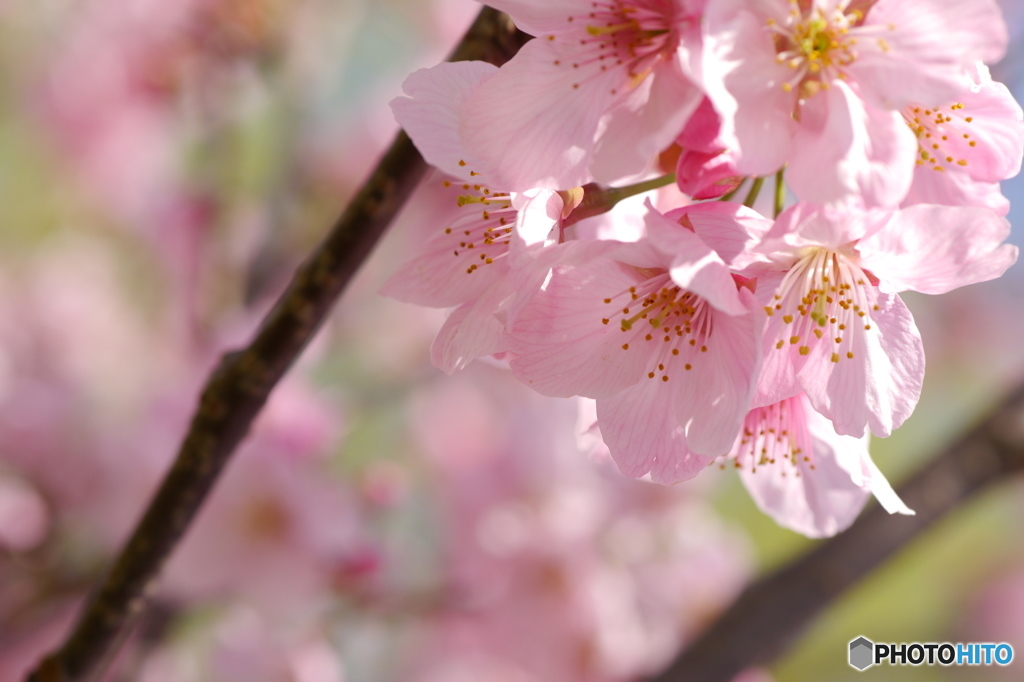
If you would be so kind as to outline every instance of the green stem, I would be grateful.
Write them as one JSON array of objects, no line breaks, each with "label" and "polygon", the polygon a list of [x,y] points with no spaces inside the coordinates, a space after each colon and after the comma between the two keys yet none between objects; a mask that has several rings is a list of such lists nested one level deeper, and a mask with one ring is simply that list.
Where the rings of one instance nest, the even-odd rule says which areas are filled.
[{"label": "green stem", "polygon": [[[614,188],[606,188],[593,183],[583,186],[583,198],[575,208],[562,221],[562,228],[570,226],[581,220],[608,212],[619,202],[627,198],[672,184],[676,181],[676,173],[672,173],[624,187]],[[563,193],[563,200],[566,200],[566,193]]]},{"label": "green stem", "polygon": [[774,209],[773,217],[777,219],[784,207],[785,200],[784,167],[778,170],[775,176],[775,186]]},{"label": "green stem", "polygon": [[761,189],[764,183],[764,178],[762,177],[755,178],[750,190],[744,202],[744,206],[752,208],[758,197]]},{"label": "green stem", "polygon": [[610,188],[603,193],[606,197],[612,201],[612,205],[627,198],[672,184],[676,182],[676,173],[669,173],[669,174],[631,185],[619,188]]}]

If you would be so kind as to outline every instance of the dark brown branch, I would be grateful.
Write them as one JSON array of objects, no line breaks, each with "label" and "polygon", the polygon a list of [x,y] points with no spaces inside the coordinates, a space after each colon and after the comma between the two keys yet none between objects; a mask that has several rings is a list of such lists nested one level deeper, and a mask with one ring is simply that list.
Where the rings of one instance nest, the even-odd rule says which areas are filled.
[{"label": "dark brown branch", "polygon": [[[203,389],[199,405],[174,463],[135,530],[100,585],[95,589],[62,647],[45,658],[28,679],[34,682],[77,682],[89,680],[101,671],[146,605],[163,564],[185,532],[220,473],[275,386],[320,327],[335,302],[426,171],[426,165],[406,134],[402,131],[321,244],[301,266],[247,348],[225,355]],[[482,59],[499,65],[510,59],[528,37],[517,31],[505,15],[485,7],[449,59],[454,60]]]},{"label": "dark brown branch", "polygon": [[981,490],[1024,470],[1024,387],[1020,387],[978,425],[928,463],[898,490],[903,500],[918,513],[914,516],[891,516],[875,504],[847,531],[819,545],[815,550],[749,586],[729,608],[661,674],[651,678],[648,682],[728,682],[747,667],[770,662],[788,648],[813,618],[841,594],[949,512]]}]

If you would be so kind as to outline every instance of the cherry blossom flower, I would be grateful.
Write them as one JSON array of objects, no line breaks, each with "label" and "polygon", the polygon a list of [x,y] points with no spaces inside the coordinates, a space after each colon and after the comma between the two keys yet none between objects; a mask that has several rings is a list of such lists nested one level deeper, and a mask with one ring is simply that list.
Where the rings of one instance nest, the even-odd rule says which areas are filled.
[{"label": "cherry blossom flower", "polygon": [[[508,350],[505,327],[532,292],[542,285],[550,261],[536,259],[537,252],[562,238],[560,224],[567,205],[559,193],[548,190],[533,190],[512,194],[487,186],[495,173],[465,150],[459,137],[457,108],[460,102],[494,75],[497,67],[481,62],[456,62],[417,71],[403,84],[407,95],[391,103],[397,120],[403,125],[427,160],[454,179],[442,181],[458,205],[457,216],[428,238],[420,254],[402,268],[383,286],[382,294],[404,301],[435,307],[455,307],[438,334],[430,352],[435,365],[449,373],[462,369],[472,359]],[[621,203],[614,221],[597,216],[574,226],[573,236],[600,239],[634,234],[635,219],[626,214],[635,214],[643,207],[635,201]]]},{"label": "cherry blossom flower", "polygon": [[766,175],[787,164],[787,181],[800,199],[821,204],[859,194],[869,206],[896,206],[909,190],[917,146],[902,113],[915,104],[953,102],[958,94],[964,69],[977,61],[993,62],[1002,56],[1008,38],[998,7],[993,0],[967,4],[953,0],[880,0],[870,3],[841,0],[764,0],[709,0],[706,11],[703,85],[723,120],[723,137],[739,155],[738,169],[745,174]]},{"label": "cherry blossom flower", "polygon": [[700,238],[701,231],[728,228],[739,236],[725,245],[753,239],[737,219],[723,216],[723,206],[692,206],[677,223],[651,209],[647,222],[647,238],[636,243],[606,242],[587,245],[587,258],[576,258],[577,242],[565,245],[566,256],[556,265],[544,287],[523,310],[512,330],[516,357],[510,362],[515,375],[542,394],[557,396],[578,395],[595,398],[604,438],[622,472],[632,477],[651,473],[654,479],[669,482],[692,477],[715,456],[729,450],[747,411],[759,364],[757,317],[749,312],[754,300],[750,290],[735,280],[722,257]]},{"label": "cherry blossom flower", "polygon": [[914,514],[902,502],[872,460],[868,452],[868,435],[858,438],[837,435],[830,422],[812,409],[805,395],[801,394],[768,406],[756,408],[746,416],[742,432],[729,456],[758,507],[782,526],[811,537],[827,537],[842,531],[852,523],[872,493],[889,513]]},{"label": "cherry blossom flower", "polygon": [[499,186],[516,191],[534,188],[567,189],[595,180],[606,183],[641,173],[665,147],[671,144],[702,97],[691,81],[700,45],[700,0],[610,0],[596,3],[584,0],[499,0],[489,4],[510,14],[520,29],[537,36],[464,103],[461,128],[467,148],[496,171]]},{"label": "cherry blossom flower", "polygon": [[1000,276],[1017,258],[1017,247],[1002,243],[1009,233],[1009,222],[985,208],[916,205],[900,211],[860,211],[851,206],[821,208],[799,203],[782,214],[763,242],[754,249],[772,262],[761,270],[762,284],[770,281],[772,269],[778,282],[770,299],[764,301],[768,320],[764,338],[764,365],[755,405],[768,405],[805,391],[814,409],[831,419],[839,435],[861,436],[866,426],[878,436],[887,436],[911,414],[917,402],[924,373],[924,356],[920,336],[911,314],[897,294],[908,289],[933,295]]},{"label": "cherry blossom flower", "polygon": [[920,203],[985,206],[1004,216],[1009,211],[1009,201],[1002,195],[998,182],[1016,175],[1020,170],[1024,146],[1024,122],[1021,108],[1005,86],[992,80],[987,67],[980,63],[971,68],[956,102],[940,107],[915,104],[904,110],[904,116],[918,140],[918,157],[912,185],[903,206]]},{"label": "cherry blossom flower", "polygon": [[456,217],[427,241],[420,254],[396,273],[383,287],[382,294],[404,301],[432,307],[455,307],[436,339],[431,352],[435,365],[450,373],[462,368],[472,359],[506,350],[504,326],[494,314],[513,294],[508,257],[520,213],[509,193],[491,190],[486,184],[490,176],[485,165],[466,152],[459,138],[456,108],[460,100],[496,71],[496,67],[483,62],[446,63],[411,74],[403,86],[407,95],[391,103],[397,120],[406,129],[427,161],[455,179],[443,181],[447,189],[454,186],[459,211]]}]

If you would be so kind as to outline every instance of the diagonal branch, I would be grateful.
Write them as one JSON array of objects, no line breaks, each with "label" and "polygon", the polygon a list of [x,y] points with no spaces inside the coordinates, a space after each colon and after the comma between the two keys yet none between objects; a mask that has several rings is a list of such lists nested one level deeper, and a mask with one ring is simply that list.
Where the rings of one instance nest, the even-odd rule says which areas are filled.
[{"label": "diagonal branch", "polygon": [[747,587],[736,601],[662,673],[647,682],[728,682],[749,666],[768,663],[785,651],[809,623],[838,596],[953,509],[987,487],[1024,470],[1024,386],[1019,387],[974,428],[943,451],[897,490],[902,499],[917,512],[917,516],[891,516],[876,504],[847,531],[819,545],[815,550]]},{"label": "diagonal branch", "polygon": [[[290,284],[264,320],[249,347],[225,355],[203,389],[199,405],[175,461],[136,528],[100,585],[95,589],[62,647],[45,658],[28,679],[32,682],[78,682],[92,679],[104,668],[144,608],[164,562],[178,543],[235,449],[245,435],[273,389],[320,327],[333,305],[426,171],[426,164],[405,133],[401,132],[319,247],[296,272]],[[449,59],[453,61],[477,59],[500,65],[512,57],[529,36],[518,32],[505,15],[485,7]]]}]

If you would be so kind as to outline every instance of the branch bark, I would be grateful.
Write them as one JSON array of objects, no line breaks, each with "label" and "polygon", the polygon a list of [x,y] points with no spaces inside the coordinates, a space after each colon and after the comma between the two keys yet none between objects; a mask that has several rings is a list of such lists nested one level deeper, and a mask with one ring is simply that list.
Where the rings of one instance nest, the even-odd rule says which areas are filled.
[{"label": "branch bark", "polygon": [[1024,386],[1019,387],[975,427],[929,462],[897,490],[904,501],[917,512],[916,516],[891,516],[875,504],[847,531],[819,545],[815,550],[749,586],[738,599],[661,674],[649,678],[648,682],[729,682],[745,668],[770,662],[791,645],[809,623],[838,596],[953,509],[991,485],[1024,471]]},{"label": "branch bark", "polygon": [[[41,662],[29,676],[30,682],[85,682],[102,671],[145,607],[163,565],[190,524],[239,442],[243,439],[273,389],[323,323],[332,306],[425,173],[427,166],[404,132],[400,133],[323,241],[298,270],[247,348],[225,354],[203,389],[199,404],[173,465],[112,567],[90,596],[64,644]],[[500,65],[512,57],[529,37],[516,30],[507,16],[485,7],[448,60],[452,61],[477,59]]]}]

